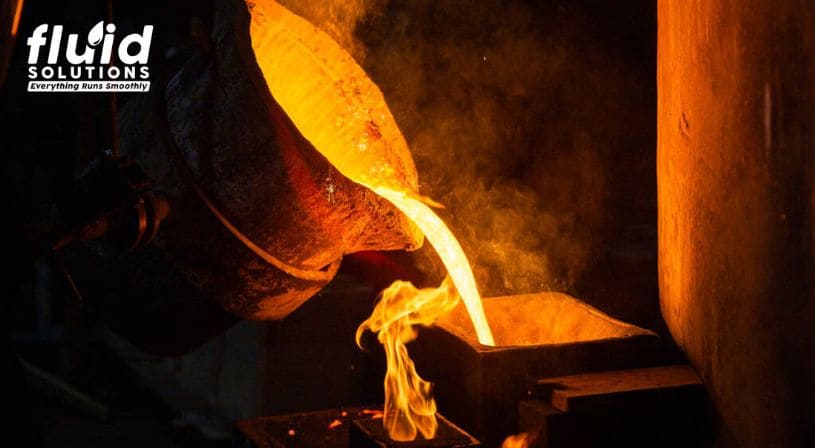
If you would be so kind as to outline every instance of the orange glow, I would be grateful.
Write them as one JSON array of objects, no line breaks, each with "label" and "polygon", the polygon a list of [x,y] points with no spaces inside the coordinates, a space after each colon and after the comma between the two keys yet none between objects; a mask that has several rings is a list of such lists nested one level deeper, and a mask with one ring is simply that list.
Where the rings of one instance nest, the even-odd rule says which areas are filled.
[{"label": "orange glow", "polygon": [[409,149],[390,111],[380,90],[348,53],[326,34],[273,0],[259,0],[251,2],[250,33],[256,60],[270,93],[304,137],[346,177],[366,186],[381,186],[400,191],[416,192],[418,188],[418,177]]},{"label": "orange glow", "polygon": [[409,282],[396,281],[381,293],[381,298],[370,317],[359,326],[356,336],[358,345],[365,329],[375,332],[386,353],[387,367],[384,385],[385,389],[385,407],[383,417],[383,423],[391,438],[397,441],[413,441],[419,432],[426,439],[432,439],[435,435],[438,425],[436,417],[436,404],[432,396],[432,385],[419,376],[412,361],[409,356],[405,344],[415,339],[417,335],[415,325],[430,326],[436,321],[437,317],[452,310],[460,300],[448,277],[439,288],[418,289]]},{"label": "orange glow", "polygon": [[[484,299],[483,306],[497,347],[526,346],[573,343],[647,335],[654,335],[654,333],[613,318],[577,299],[566,294],[553,292],[524,294]],[[477,337],[465,307],[459,305],[452,311],[439,318],[436,325],[471,343],[477,343]]]},{"label": "orange glow", "polygon": [[14,12],[14,16],[12,24],[11,33],[11,37],[15,37],[17,34],[22,11],[24,0],[17,0]]},{"label": "orange glow", "polygon": [[520,433],[522,434],[512,435],[506,438],[502,444],[500,448],[528,448],[530,444],[534,442],[534,438],[527,433]]}]

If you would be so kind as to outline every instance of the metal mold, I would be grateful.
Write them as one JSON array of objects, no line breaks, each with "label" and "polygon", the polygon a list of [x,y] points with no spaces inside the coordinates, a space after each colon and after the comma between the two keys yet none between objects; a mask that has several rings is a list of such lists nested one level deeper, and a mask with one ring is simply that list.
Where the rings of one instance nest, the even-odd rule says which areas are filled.
[{"label": "metal mold", "polygon": [[499,443],[503,438],[517,430],[519,401],[528,396],[528,386],[535,379],[569,374],[660,365],[677,361],[680,357],[677,351],[652,332],[615,319],[568,295],[557,293],[541,293],[485,299],[484,306],[498,345],[492,348],[478,343],[462,309],[458,309],[441,320],[436,327],[424,329],[416,341],[408,347],[421,375],[434,383],[434,392],[440,411],[489,446]]}]

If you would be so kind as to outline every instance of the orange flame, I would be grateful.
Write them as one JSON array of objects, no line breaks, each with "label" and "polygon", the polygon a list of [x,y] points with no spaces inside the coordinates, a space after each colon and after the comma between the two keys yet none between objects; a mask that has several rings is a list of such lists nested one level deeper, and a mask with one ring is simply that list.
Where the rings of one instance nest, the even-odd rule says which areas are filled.
[{"label": "orange flame", "polygon": [[420,432],[425,439],[432,439],[435,435],[438,424],[436,418],[436,404],[432,396],[432,385],[417,374],[413,361],[409,357],[405,344],[415,339],[417,335],[414,325],[431,326],[437,317],[453,309],[460,300],[448,276],[439,288],[418,289],[410,282],[396,281],[381,293],[381,298],[370,317],[360,325],[355,336],[358,344],[364,331],[369,330],[378,333],[377,339],[385,348],[387,363],[387,369],[384,383],[385,391],[385,404],[383,423],[391,438],[397,441],[413,441]]},{"label": "orange flame", "polygon": [[502,443],[501,448],[528,448],[530,444],[535,442],[536,438],[528,433],[520,433],[520,434],[508,436]]}]

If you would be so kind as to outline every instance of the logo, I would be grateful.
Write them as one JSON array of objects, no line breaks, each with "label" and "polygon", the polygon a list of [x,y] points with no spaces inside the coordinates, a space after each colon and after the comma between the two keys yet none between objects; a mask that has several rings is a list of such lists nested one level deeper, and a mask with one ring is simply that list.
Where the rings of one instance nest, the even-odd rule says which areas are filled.
[{"label": "logo", "polygon": [[28,92],[145,92],[150,90],[150,74],[148,61],[153,29],[152,25],[144,26],[142,32],[127,35],[117,41],[116,24],[101,21],[92,27],[85,38],[81,39],[79,34],[71,34],[63,35],[63,26],[43,24],[36,27],[26,43],[29,48],[28,63]]}]

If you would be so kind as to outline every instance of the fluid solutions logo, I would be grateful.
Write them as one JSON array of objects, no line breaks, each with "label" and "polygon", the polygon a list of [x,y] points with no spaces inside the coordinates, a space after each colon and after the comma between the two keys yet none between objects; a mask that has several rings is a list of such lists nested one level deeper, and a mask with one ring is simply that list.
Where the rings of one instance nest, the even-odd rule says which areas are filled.
[{"label": "fluid solutions logo", "polygon": [[[148,61],[153,29],[152,25],[145,25],[142,32],[127,35],[117,42],[116,27],[113,23],[105,24],[102,20],[93,26],[81,44],[79,34],[69,34],[63,36],[63,26],[42,24],[35,28],[32,34],[26,41],[29,48],[28,65],[28,92],[109,92],[114,91],[145,92],[150,90],[150,75]],[[63,37],[67,40],[63,46]]]}]

